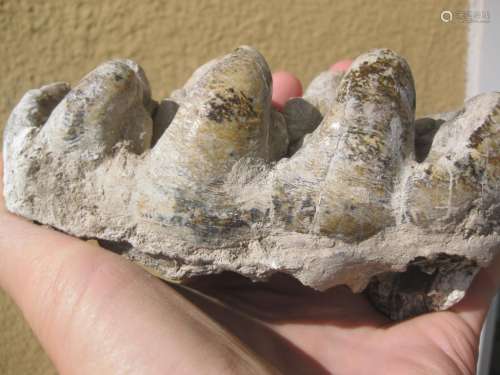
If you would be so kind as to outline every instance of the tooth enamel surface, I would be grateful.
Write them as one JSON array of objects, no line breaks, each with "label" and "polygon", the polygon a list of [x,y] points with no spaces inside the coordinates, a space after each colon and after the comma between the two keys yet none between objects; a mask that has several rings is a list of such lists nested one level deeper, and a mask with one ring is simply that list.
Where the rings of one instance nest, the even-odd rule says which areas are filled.
[{"label": "tooth enamel surface", "polygon": [[290,99],[281,114],[271,107],[271,73],[264,58],[254,48],[243,46],[198,68],[185,86],[158,103],[152,99],[149,83],[141,67],[129,60],[113,60],[98,67],[73,88],[58,82],[27,92],[10,116],[4,132],[4,194],[8,210],[79,237],[99,239],[101,244],[144,266],[164,278],[183,281],[197,275],[233,270],[255,280],[264,280],[277,271],[285,273],[318,290],[345,284],[358,293],[366,288],[375,306],[394,319],[450,307],[461,299],[477,270],[488,264],[500,247],[500,93],[492,92],[473,97],[458,111],[414,120],[415,92],[411,70],[404,59],[388,49],[372,50],[358,57],[346,73],[323,72],[314,79],[302,98]]}]

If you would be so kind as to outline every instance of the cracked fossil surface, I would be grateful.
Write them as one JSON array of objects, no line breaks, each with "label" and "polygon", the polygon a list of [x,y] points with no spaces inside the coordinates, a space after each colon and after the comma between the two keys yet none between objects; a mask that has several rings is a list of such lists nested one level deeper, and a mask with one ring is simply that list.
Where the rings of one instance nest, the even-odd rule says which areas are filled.
[{"label": "cracked fossil surface", "polygon": [[8,210],[78,237],[98,240],[101,245],[126,257],[166,279],[182,281],[201,275],[233,271],[255,280],[264,280],[278,272],[293,276],[306,285],[319,290],[345,284],[356,292],[366,291],[375,306],[395,320],[448,307],[460,300],[480,267],[486,266],[499,249],[500,179],[500,93],[488,93],[469,99],[461,110],[414,120],[415,92],[411,71],[405,60],[389,49],[376,49],[359,56],[346,73],[323,72],[313,80],[302,98],[289,99],[282,113],[271,108],[271,73],[263,57],[253,48],[244,46],[199,68],[184,86],[159,103],[153,100],[144,71],[131,60],[115,60],[102,64],[71,89],[67,83],[54,83],[27,92],[11,114],[4,132],[4,193]]}]

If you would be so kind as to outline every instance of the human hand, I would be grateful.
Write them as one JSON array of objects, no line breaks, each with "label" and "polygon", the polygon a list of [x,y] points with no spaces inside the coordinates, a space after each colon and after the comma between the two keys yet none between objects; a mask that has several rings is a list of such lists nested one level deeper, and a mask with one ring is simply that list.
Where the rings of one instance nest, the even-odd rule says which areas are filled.
[{"label": "human hand", "polygon": [[[36,225],[7,212],[1,200],[0,205],[0,285],[13,297],[61,374],[254,374],[269,373],[302,374],[474,374],[479,334],[488,307],[500,281],[500,258],[477,276],[465,299],[449,311],[428,314],[399,323],[391,322],[373,309],[362,295],[355,295],[342,286],[322,293],[301,286],[294,280],[278,275],[268,283],[252,283],[245,279],[231,274],[199,278],[186,287],[163,282],[115,254],[43,226]],[[296,90],[300,82],[289,75],[275,76],[273,97],[275,104],[291,96],[300,95]]]}]

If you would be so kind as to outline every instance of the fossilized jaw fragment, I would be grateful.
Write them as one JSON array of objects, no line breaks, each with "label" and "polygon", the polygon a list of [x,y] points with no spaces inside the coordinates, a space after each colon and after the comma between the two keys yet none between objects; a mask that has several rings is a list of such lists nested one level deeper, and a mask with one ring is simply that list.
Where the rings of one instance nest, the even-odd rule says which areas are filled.
[{"label": "fossilized jaw fragment", "polygon": [[[242,47],[199,68],[185,86],[156,105],[143,72],[133,61],[117,60],[102,64],[71,90],[67,84],[57,83],[28,92],[11,114],[4,136],[5,182],[4,193],[8,210],[82,238],[94,238],[130,259],[155,270],[161,277],[183,281],[195,275],[234,271],[260,281],[279,271],[290,274],[305,284],[321,290],[343,283],[358,292],[369,286],[375,305],[397,319],[422,311],[445,308],[460,300],[478,267],[486,265],[500,248],[499,143],[499,93],[483,94],[467,102],[464,110],[425,120],[414,122],[415,94],[410,70],[405,60],[390,50],[374,50],[360,56],[343,76],[322,75],[301,98],[288,102],[282,115],[270,107],[271,74],[265,60],[254,48]],[[417,267],[425,283],[409,291],[401,286],[402,277],[389,273],[403,271]],[[408,302],[406,311],[397,303],[400,296]]]}]

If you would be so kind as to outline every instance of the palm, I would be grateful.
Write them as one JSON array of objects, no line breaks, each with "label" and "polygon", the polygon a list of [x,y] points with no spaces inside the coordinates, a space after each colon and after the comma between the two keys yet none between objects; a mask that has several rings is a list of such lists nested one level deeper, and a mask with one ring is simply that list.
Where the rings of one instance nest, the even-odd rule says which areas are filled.
[{"label": "palm", "polygon": [[272,363],[285,373],[323,374],[327,373],[340,374],[401,374],[425,373],[440,374],[473,374],[478,337],[465,321],[453,312],[433,313],[400,323],[393,323],[372,308],[363,295],[355,295],[345,288],[341,287],[320,293],[299,286],[296,282],[281,276],[266,284],[255,284],[233,275],[224,275],[217,278],[206,278],[196,281],[194,287],[216,298],[230,308],[215,305],[183,288],[182,294],[208,313],[211,317],[230,330],[261,357]]},{"label": "palm", "polygon": [[[319,293],[303,287],[293,280],[282,276],[275,277],[268,283],[253,284],[240,276],[228,274],[197,279],[188,287],[160,282],[138,267],[114,254],[3,212],[0,216],[0,283],[15,299],[62,374],[114,373],[239,374],[283,373],[288,374],[473,374],[479,334],[484,314],[495,290],[490,273],[484,271],[473,285],[466,300],[452,311],[428,314],[405,322],[393,323],[374,310],[363,295],[354,295],[343,286]],[[494,271],[500,264],[493,264]]]}]

